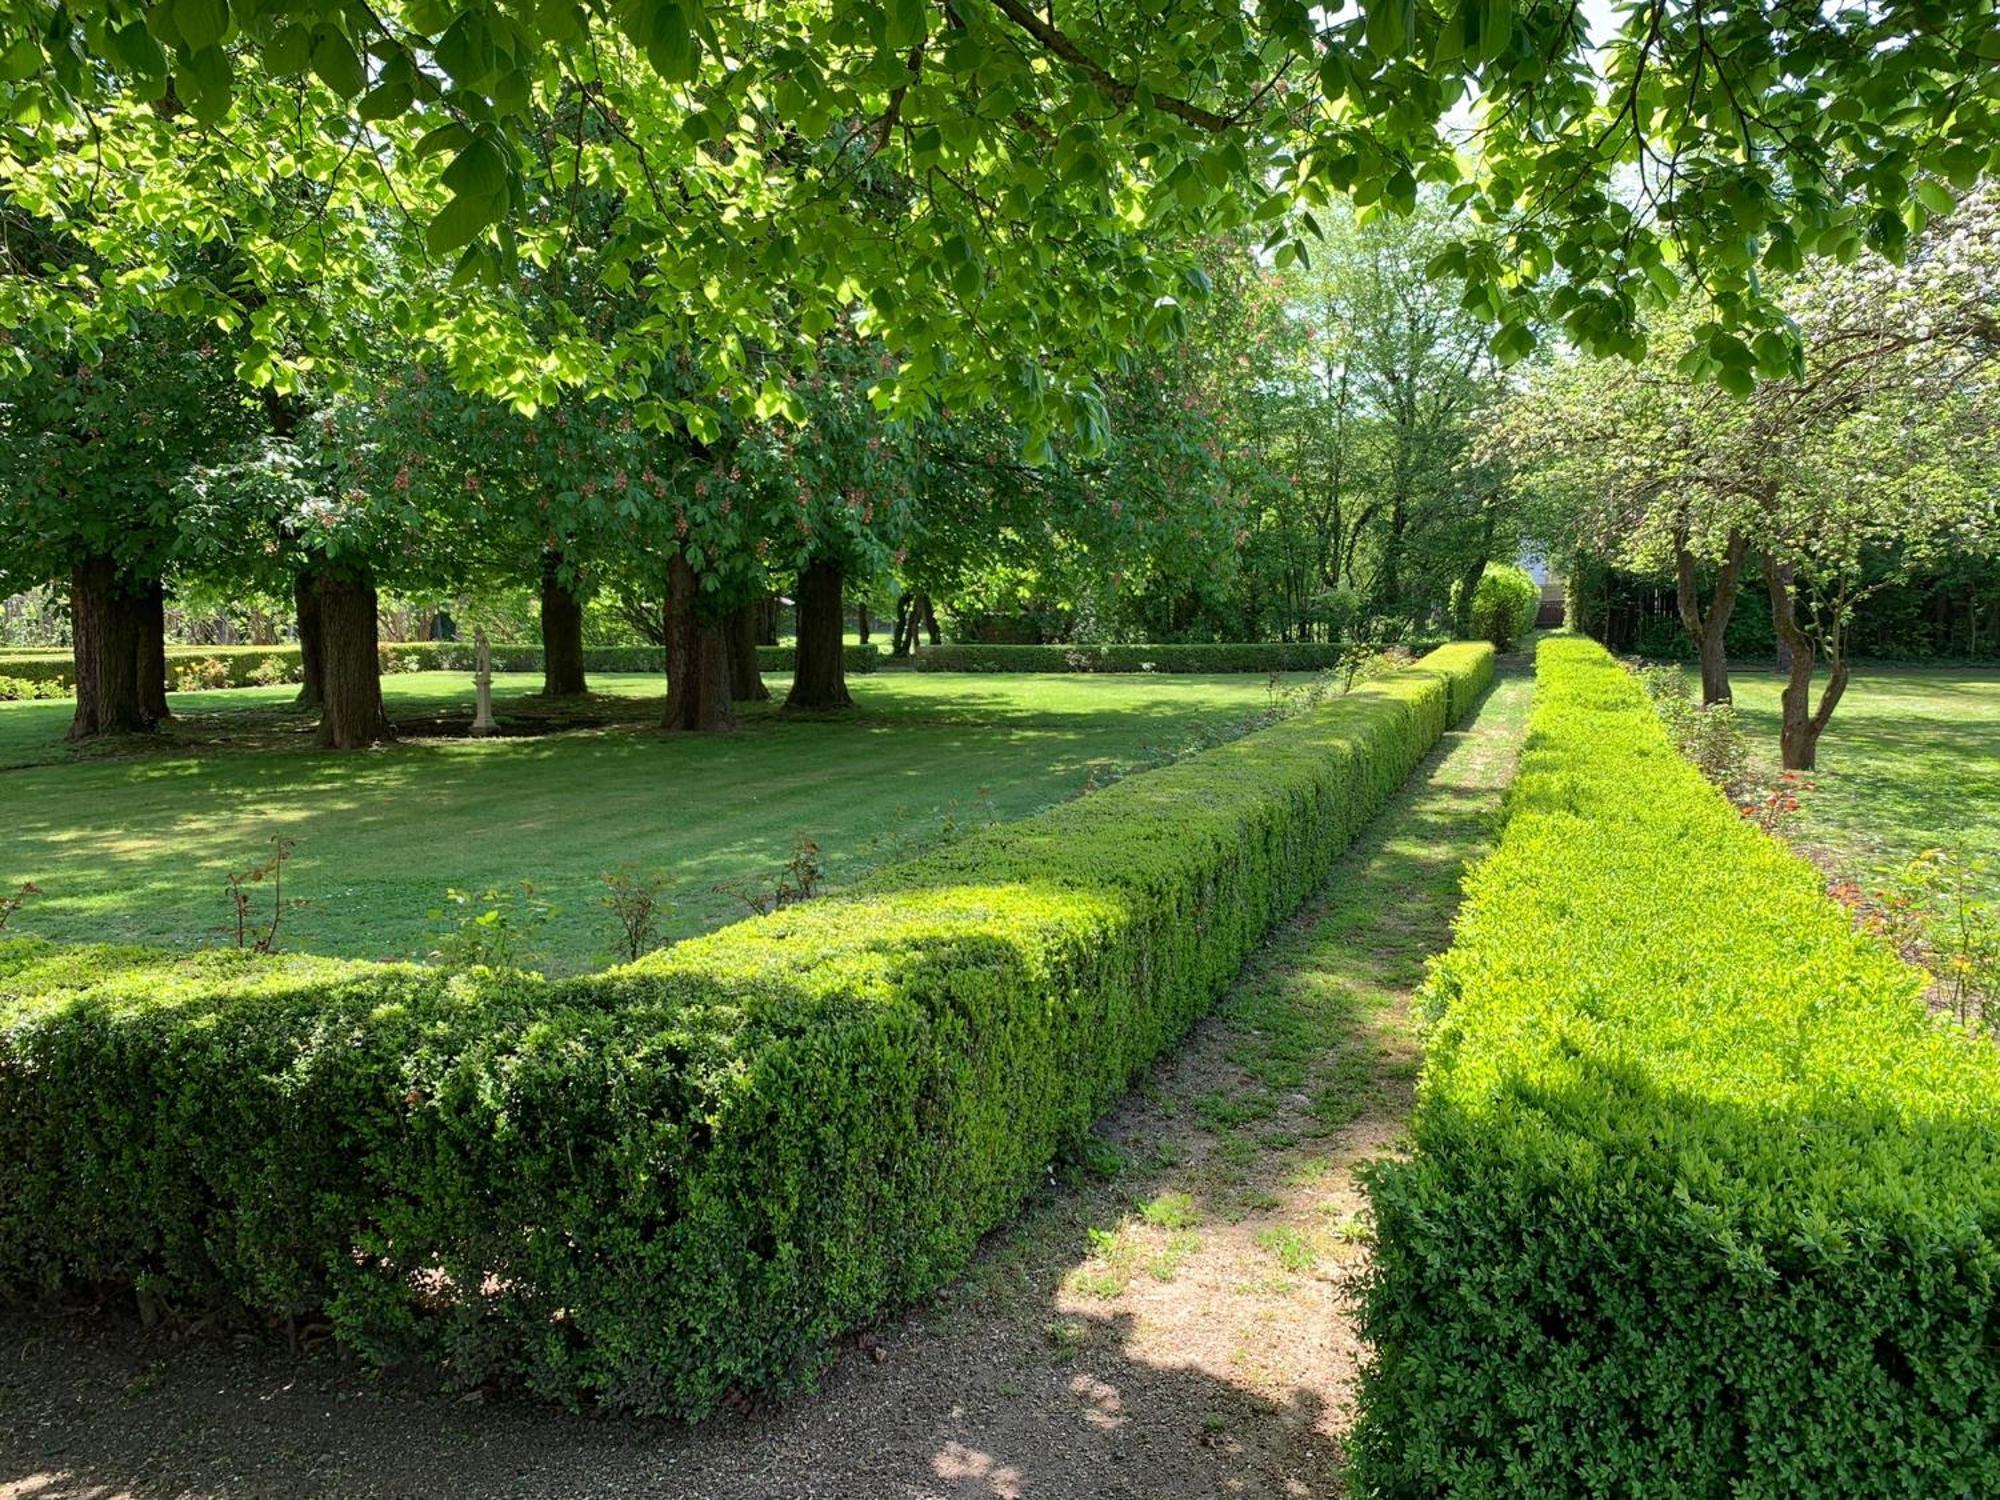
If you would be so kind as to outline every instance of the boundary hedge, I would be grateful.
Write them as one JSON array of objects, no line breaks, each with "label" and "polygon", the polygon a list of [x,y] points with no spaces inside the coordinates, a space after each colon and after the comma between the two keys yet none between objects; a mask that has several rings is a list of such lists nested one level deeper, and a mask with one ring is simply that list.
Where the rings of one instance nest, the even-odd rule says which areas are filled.
[{"label": "boundary hedge", "polygon": [[[914,670],[934,672],[1097,672],[1222,673],[1325,670],[1338,666],[1343,647],[1324,643],[1251,642],[1208,644],[1057,645],[954,644],[921,648],[909,658]],[[1422,650],[1439,644],[1433,640],[1420,645]]]},{"label": "boundary hedge", "polygon": [[1436,1019],[1413,1125],[1415,1153],[1371,1172],[1378,1244],[1362,1319],[1377,1352],[1363,1384],[1357,1494],[1995,1495],[2000,1483],[2000,1053],[1930,1015],[1919,976],[1826,897],[1817,871],[1741,818],[1672,748],[1637,684],[1596,644],[1572,637],[1540,645],[1538,694],[1501,844],[1470,878],[1452,949],[1436,965],[1429,999]]},{"label": "boundary hedge", "polygon": [[[182,667],[213,659],[224,663],[231,688],[255,685],[253,675],[270,663],[284,667],[290,681],[298,681],[301,653],[296,645],[271,646],[169,646],[167,653],[169,679]],[[476,650],[471,642],[383,642],[379,647],[384,671],[473,670]],[[65,696],[74,692],[74,662],[70,652],[0,653],[0,676],[27,682],[62,684]],[[586,671],[609,673],[664,673],[664,655],[661,647],[588,647],[584,653]],[[513,672],[540,671],[543,658],[542,647],[533,643],[492,643],[494,670]],[[847,672],[864,674],[878,670],[882,657],[880,647],[847,643],[843,648]],[[788,646],[759,646],[760,671],[788,674],[794,667],[795,649]]]},{"label": "boundary hedge", "polygon": [[1204,1013],[1266,930],[1298,905],[1493,673],[1491,647],[1462,643],[1273,727],[891,869],[842,892],[682,943],[630,966],[563,982],[358,963],[0,944],[0,1288],[129,1283],[173,1305],[242,1304],[271,1317],[325,1313],[342,1342],[372,1361],[421,1360],[468,1384],[494,1379],[557,1400],[699,1416],[731,1390],[780,1389],[811,1379],[831,1338],[925,1294],[964,1268],[980,1236],[1005,1220],[1061,1152]]}]

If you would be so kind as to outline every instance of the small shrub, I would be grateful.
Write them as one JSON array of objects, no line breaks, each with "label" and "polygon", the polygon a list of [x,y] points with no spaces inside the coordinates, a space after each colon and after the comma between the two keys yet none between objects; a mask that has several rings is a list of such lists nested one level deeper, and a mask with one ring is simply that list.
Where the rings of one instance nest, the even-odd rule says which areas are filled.
[{"label": "small shrub", "polygon": [[444,906],[429,910],[428,917],[435,925],[430,961],[447,971],[462,972],[478,969],[501,971],[528,971],[544,957],[533,945],[557,909],[537,894],[532,882],[524,880],[513,887],[490,886],[476,896],[456,889],[447,889]]},{"label": "small shrub", "polygon": [[174,669],[174,679],[177,692],[188,693],[219,690],[230,686],[230,668],[228,663],[216,656],[179,662]]},{"label": "small shrub", "polygon": [[[225,891],[230,907],[230,920],[217,931],[232,938],[235,950],[267,954],[277,952],[277,933],[285,913],[308,904],[302,900],[285,898],[282,890],[283,870],[291,855],[296,841],[276,835],[271,840],[272,856],[248,869],[226,875]],[[268,881],[271,895],[268,919],[257,919],[254,910],[256,889]]]},{"label": "small shrub", "polygon": [[1738,802],[1738,810],[1748,820],[1773,837],[1787,837],[1804,805],[1805,799],[1817,790],[1817,784],[1797,771],[1782,771],[1770,785],[1758,788]]},{"label": "small shrub", "polygon": [[611,954],[615,962],[633,962],[658,945],[658,929],[661,919],[674,910],[674,904],[662,895],[671,879],[661,871],[642,875],[628,866],[606,872],[599,877],[606,890],[599,903],[614,919],[618,930]]},{"label": "small shrub", "polygon": [[[1471,630],[1475,637],[1490,641],[1499,649],[1505,650],[1533,626],[1540,603],[1541,589],[1524,569],[1510,565],[1489,563],[1475,586],[1471,608]],[[1460,589],[1455,584],[1452,591],[1452,607],[1456,617]]]},{"label": "small shrub", "polygon": [[1961,1024],[2000,1038],[2000,901],[1990,895],[1996,874],[1992,860],[1934,847],[1882,872],[1872,912],[1872,925],[1931,975],[1933,999]]},{"label": "small shrub", "polygon": [[820,845],[804,833],[797,836],[792,857],[778,873],[769,892],[739,884],[719,884],[712,888],[719,893],[734,895],[756,914],[764,915],[813,899],[824,879]]},{"label": "small shrub", "polygon": [[296,655],[274,654],[260,660],[246,675],[248,685],[266,687],[298,683],[303,680],[303,669],[301,661]]},{"label": "small shrub", "polygon": [[69,693],[66,685],[58,680],[43,680],[0,674],[0,702],[45,700],[65,697]]},{"label": "small shrub", "polygon": [[1729,795],[1745,787],[1749,763],[1748,743],[1732,703],[1718,703],[1707,705],[1690,705],[1679,717],[1672,729],[1679,749],[1711,783]]},{"label": "small shrub", "polygon": [[0,897],[0,932],[4,932],[13,916],[24,906],[29,899],[42,893],[39,887],[32,882],[25,882],[14,892],[4,897]]},{"label": "small shrub", "polygon": [[1732,703],[1696,704],[1686,675],[1678,666],[1638,666],[1634,675],[1679,752],[1692,762],[1705,778],[1734,800],[1747,816],[1752,815],[1752,804],[1768,803],[1778,790],[1750,786],[1748,741]]}]

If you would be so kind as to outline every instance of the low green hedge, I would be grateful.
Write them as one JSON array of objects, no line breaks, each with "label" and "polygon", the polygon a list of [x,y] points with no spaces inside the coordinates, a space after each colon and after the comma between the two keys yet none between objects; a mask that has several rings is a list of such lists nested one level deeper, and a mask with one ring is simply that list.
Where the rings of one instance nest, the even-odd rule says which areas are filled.
[{"label": "low green hedge", "polygon": [[1268,927],[1296,907],[1493,672],[1491,647],[1466,643],[1258,733],[882,872],[847,890],[682,943],[630,966],[562,982],[302,958],[250,959],[0,943],[0,1288],[132,1283],[170,1305],[243,1304],[269,1316],[326,1315],[344,1344],[372,1361],[421,1360],[468,1384],[494,1380],[554,1399],[696,1416],[736,1389],[782,1389],[812,1378],[830,1338],[924,1294],[955,1274],[1069,1145],[1208,1008]]},{"label": "low green hedge", "polygon": [[1070,645],[1006,645],[952,644],[918,649],[909,660],[916,670],[938,672],[1036,672],[1177,673],[1296,672],[1330,669],[1339,665],[1342,647],[1331,644],[1251,642],[1210,644]]},{"label": "low green hedge", "polygon": [[[219,662],[223,688],[258,685],[260,672],[281,674],[279,680],[298,681],[301,655],[296,645],[262,646],[168,647],[167,656],[170,682],[187,667]],[[475,647],[467,641],[447,642],[384,642],[380,647],[384,671],[474,670]],[[63,697],[74,691],[74,664],[70,652],[11,653],[0,659],[0,677],[22,683],[57,684]],[[664,654],[660,647],[644,646],[586,648],[585,671],[607,673],[664,673]],[[496,671],[530,672],[542,669],[542,647],[533,643],[494,643],[490,649]],[[848,673],[872,673],[880,667],[881,653],[879,646],[848,644],[842,648]],[[759,646],[759,670],[774,673],[791,673],[795,658],[794,647]],[[24,689],[11,695],[18,697],[43,696]]]},{"label": "low green hedge", "polygon": [[1556,638],[1540,645],[1537,700],[1502,842],[1470,880],[1454,943],[1433,974],[1434,1029],[1413,1125],[1415,1152],[1372,1171],[1378,1244],[1363,1314],[1376,1354],[1363,1386],[1356,1493],[1378,1495],[2000,1495],[2000,1054],[1928,1013],[1919,976],[1826,897],[1817,871],[1741,818],[1673,749],[1636,683],[1593,642]]},{"label": "low green hedge", "polygon": [[[1491,641],[1504,651],[1535,625],[1541,599],[1541,588],[1526,570],[1509,564],[1489,563],[1475,585],[1471,608],[1471,632],[1479,638]],[[1452,603],[1455,612],[1458,604],[1459,590],[1454,584]]]}]

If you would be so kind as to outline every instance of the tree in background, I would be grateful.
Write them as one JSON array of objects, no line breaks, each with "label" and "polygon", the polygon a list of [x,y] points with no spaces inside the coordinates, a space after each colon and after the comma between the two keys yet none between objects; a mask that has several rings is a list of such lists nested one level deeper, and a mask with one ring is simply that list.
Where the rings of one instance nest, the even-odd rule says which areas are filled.
[{"label": "tree in background", "polygon": [[71,739],[146,731],[165,719],[165,598],[169,577],[186,558],[199,526],[178,486],[193,466],[217,458],[255,427],[255,410],[233,377],[233,358],[201,325],[154,316],[87,353],[62,347],[12,346],[17,368],[0,402],[0,594],[51,578],[67,578],[78,694]]},{"label": "tree in background", "polygon": [[[1780,751],[1787,769],[1809,769],[1848,679],[1847,632],[1864,600],[1887,584],[1954,553],[1994,550],[1996,487],[2000,487],[2000,415],[1991,376],[2000,366],[2000,198],[1986,190],[1925,227],[1901,268],[1814,262],[1789,279],[1782,293],[1808,335],[1811,356],[1801,369],[1737,395],[1704,380],[1697,357],[1654,355],[1636,365],[1556,361],[1510,406],[1504,431],[1531,480],[1571,498],[1575,534],[1623,566],[1669,572],[1676,580],[1684,622],[1702,657],[1706,701],[1728,697],[1722,632],[1747,576],[1761,579],[1775,635],[1786,655]],[[1698,603],[1698,575],[1705,563],[1714,578],[1709,603]],[[1828,669],[1816,704],[1812,697],[1815,667]]]}]

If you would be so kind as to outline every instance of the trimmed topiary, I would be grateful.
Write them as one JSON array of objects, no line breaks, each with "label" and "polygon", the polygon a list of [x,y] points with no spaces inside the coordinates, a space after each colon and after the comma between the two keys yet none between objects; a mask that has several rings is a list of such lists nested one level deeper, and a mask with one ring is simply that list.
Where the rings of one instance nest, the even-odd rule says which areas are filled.
[{"label": "trimmed topiary", "polygon": [[132,1283],[176,1306],[235,1303],[274,1317],[324,1313],[345,1345],[372,1361],[421,1360],[466,1383],[497,1381],[556,1400],[698,1416],[732,1390],[781,1389],[811,1379],[833,1337],[921,1296],[952,1276],[1065,1150],[1208,1008],[1267,929],[1293,911],[1493,673],[1491,647],[1465,643],[1260,732],[876,874],[855,887],[681,943],[629,966],[569,981],[321,960],[0,945],[0,1287]]},{"label": "trimmed topiary", "polygon": [[1672,746],[1636,681],[1590,641],[1553,638],[1539,647],[1537,699],[1501,845],[1470,877],[1453,947],[1436,965],[1428,999],[1436,1017],[1413,1124],[1414,1154],[1375,1167],[1370,1182],[1378,1239],[1362,1320],[1377,1353],[1363,1385],[1357,1495],[1995,1495],[2000,1483],[2000,1052],[1927,1011],[1921,978],[1828,898],[1816,869],[1744,820]]}]

